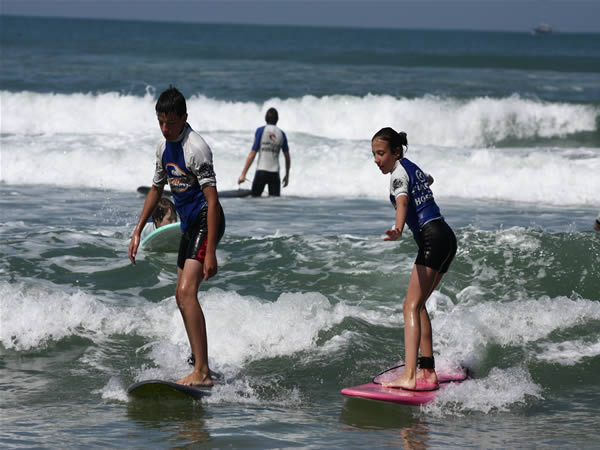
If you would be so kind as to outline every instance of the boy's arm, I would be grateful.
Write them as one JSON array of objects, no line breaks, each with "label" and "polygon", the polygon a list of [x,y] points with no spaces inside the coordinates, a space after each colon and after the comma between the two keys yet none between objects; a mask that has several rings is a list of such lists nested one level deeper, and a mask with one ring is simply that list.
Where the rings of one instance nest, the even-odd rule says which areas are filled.
[{"label": "boy's arm", "polygon": [[135,265],[136,264],[135,259],[140,241],[141,232],[161,197],[165,186],[160,186],[152,185],[146,199],[139,219],[132,236],[129,246],[128,252],[130,261]]},{"label": "boy's arm", "polygon": [[393,240],[391,241],[401,238],[405,223],[408,205],[408,196],[404,195],[401,195],[396,198],[396,204],[395,225],[394,229],[385,231],[387,236],[383,239],[387,241]]},{"label": "boy's arm", "polygon": [[287,186],[289,182],[289,173],[291,164],[291,160],[290,156],[288,150],[288,152],[284,152],[285,164],[285,175],[283,181],[283,187]]},{"label": "boy's arm", "polygon": [[205,259],[203,269],[204,278],[207,280],[216,274],[218,269],[216,255],[217,239],[220,226],[220,207],[217,190],[215,186],[207,185],[202,189],[208,205],[207,224],[208,228],[207,233],[207,245]]},{"label": "boy's arm", "polygon": [[246,174],[253,162],[257,153],[257,151],[253,150],[251,150],[249,154],[244,167],[240,176],[238,180],[238,184],[240,184],[246,180]]}]

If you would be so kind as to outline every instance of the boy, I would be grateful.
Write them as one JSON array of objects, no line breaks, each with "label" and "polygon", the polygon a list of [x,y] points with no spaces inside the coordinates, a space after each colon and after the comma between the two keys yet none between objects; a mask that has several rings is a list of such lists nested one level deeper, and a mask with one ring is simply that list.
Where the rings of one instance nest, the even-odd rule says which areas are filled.
[{"label": "boy", "polygon": [[248,156],[244,167],[238,180],[238,184],[243,183],[246,179],[246,175],[255,158],[257,153],[259,154],[257,165],[257,169],[253,180],[251,196],[260,197],[266,184],[268,187],[270,196],[280,196],[280,180],[279,153],[282,149],[285,160],[285,175],[283,179],[283,186],[286,187],[289,181],[289,172],[291,163],[286,135],[281,129],[276,126],[278,119],[278,111],[274,108],[269,108],[265,116],[266,125],[258,128],[255,133],[255,139],[251,150]]},{"label": "boy", "polygon": [[213,385],[208,363],[205,319],[197,297],[197,292],[202,279],[209,279],[217,273],[216,247],[224,232],[225,220],[216,189],[216,179],[212,162],[212,152],[200,135],[193,131],[187,121],[187,112],[185,98],[177,89],[171,87],[160,95],[155,108],[160,128],[164,138],[158,143],[156,151],[156,164],[153,184],[147,196],[129,246],[129,257],[134,266],[141,231],[162,196],[164,185],[168,180],[181,222],[182,235],[177,264],[176,300],[182,316],[195,361],[194,372],[176,382],[183,385],[209,387]]}]

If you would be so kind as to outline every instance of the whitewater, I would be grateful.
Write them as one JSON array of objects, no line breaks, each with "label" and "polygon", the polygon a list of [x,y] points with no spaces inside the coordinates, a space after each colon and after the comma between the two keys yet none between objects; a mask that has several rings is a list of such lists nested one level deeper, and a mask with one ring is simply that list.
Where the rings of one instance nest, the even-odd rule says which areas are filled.
[{"label": "whitewater", "polygon": [[[189,122],[206,140],[212,148],[220,189],[236,188],[236,181],[252,141],[253,131],[267,108],[276,106],[282,118],[279,124],[289,135],[294,171],[286,195],[378,198],[385,194],[386,180],[377,174],[370,152],[369,138],[383,125],[408,132],[409,150],[407,156],[434,175],[436,196],[536,203],[560,206],[595,206],[600,188],[600,149],[594,146],[571,145],[575,135],[596,134],[596,122],[599,112],[596,106],[536,101],[514,96],[500,99],[482,98],[463,100],[430,96],[412,99],[370,95],[359,97],[346,96],[304,97],[296,99],[271,99],[261,103],[224,101],[196,95],[188,100]],[[114,93],[96,94],[49,94],[1,91],[3,117],[1,143],[3,148],[1,181],[20,184],[24,173],[36,173],[36,182],[51,185],[126,190],[150,184],[154,162],[154,147],[160,136],[153,108],[156,97],[150,92],[142,97]]]}]

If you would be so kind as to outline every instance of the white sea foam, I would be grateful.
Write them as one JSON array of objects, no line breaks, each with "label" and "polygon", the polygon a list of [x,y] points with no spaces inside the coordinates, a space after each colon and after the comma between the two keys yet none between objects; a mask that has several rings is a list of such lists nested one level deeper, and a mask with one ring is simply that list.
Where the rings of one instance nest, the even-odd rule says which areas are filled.
[{"label": "white sea foam", "polygon": [[[406,130],[415,144],[451,147],[480,147],[509,138],[559,137],[582,131],[594,131],[599,111],[593,106],[543,102],[513,96],[501,99],[481,98],[466,100],[429,96],[413,99],[368,95],[364,97],[336,96],[272,99],[263,103],[222,101],[200,96],[193,96],[187,100],[191,124],[203,132],[218,131],[253,131],[268,106],[275,106],[280,112],[280,123],[287,131],[332,139],[368,139],[381,126],[389,125]],[[99,134],[103,135],[155,133],[154,96],[148,94],[142,97],[114,93],[94,94],[46,94],[0,91],[3,113],[2,132],[21,135],[52,134]]]},{"label": "white sea foam", "polygon": [[[125,307],[105,303],[81,291],[65,292],[62,288],[2,282],[0,286],[0,344],[6,349],[21,351],[44,347],[70,336],[84,337],[94,342],[96,350],[87,351],[81,358],[81,363],[110,376],[111,380],[101,392],[105,398],[124,399],[119,375],[105,365],[101,349],[116,335],[135,335],[144,337],[148,343],[138,350],[140,361],[136,379],[173,378],[185,375],[189,369],[185,361],[189,353],[189,345],[175,301],[171,296],[158,303],[131,300]],[[264,302],[257,298],[213,288],[202,293],[201,300],[206,317],[211,366],[238,387],[215,391],[214,401],[224,401],[232,395],[249,403],[257,401],[256,381],[238,376],[249,361],[305,353],[307,362],[349,349],[362,336],[345,330],[323,342],[318,339],[320,332],[338,325],[349,316],[379,326],[397,327],[401,325],[401,313],[369,305],[333,304],[320,293],[284,293],[274,302]],[[584,345],[580,342],[544,343],[556,330],[564,330],[600,319],[600,305],[593,301],[563,297],[463,305],[455,305],[441,293],[435,292],[430,304],[439,366],[444,367],[460,361],[475,369],[487,346],[522,347],[527,355],[536,359],[573,364],[585,357],[598,356],[597,345]],[[492,372],[488,376],[451,389],[441,397],[437,407],[446,412],[450,406],[460,402],[459,410],[488,411],[494,409],[501,410],[524,401],[527,396],[539,397],[540,390],[523,367]],[[275,402],[301,401],[298,393],[286,391]],[[266,384],[276,388],[277,380],[266,380]]]},{"label": "white sea foam", "polygon": [[537,299],[521,300],[501,303],[491,302],[464,305],[458,304],[452,310],[435,314],[432,320],[432,325],[435,330],[436,351],[450,360],[464,361],[475,366],[488,345],[499,345],[505,347],[524,347],[527,351],[533,343],[547,338],[555,331],[568,329],[595,320],[600,320],[600,302],[581,299],[573,300],[566,297],[550,298],[546,296]]},{"label": "white sea foam", "polygon": [[480,412],[485,413],[501,411],[505,411],[517,405],[524,405],[529,400],[542,399],[542,387],[535,383],[528,372],[519,366],[507,369],[493,368],[486,377],[468,380],[458,385],[452,384],[442,390],[433,402],[422,407],[422,411],[427,414],[436,416],[451,415],[462,415],[468,412]]},{"label": "white sea foam", "polygon": [[600,340],[598,336],[589,336],[586,340],[580,339],[581,340],[568,341],[557,343],[544,343],[540,344],[541,353],[534,355],[537,360],[568,366],[571,366],[579,363],[585,359],[600,356]]},{"label": "white sea foam", "polygon": [[[254,128],[261,124],[265,108],[272,105],[280,110],[280,125],[288,134],[293,162],[290,185],[284,189],[284,195],[386,198],[388,178],[381,175],[372,161],[369,139],[378,128],[388,125],[408,131],[410,145],[407,156],[435,176],[434,192],[436,196],[533,202],[560,205],[595,205],[600,187],[600,150],[593,148],[493,148],[494,144],[508,138],[560,138],[573,133],[595,131],[599,110],[589,105],[554,104],[515,97],[500,99],[479,98],[468,101],[430,97],[406,99],[370,95],[363,98],[344,96],[273,99],[263,104],[221,101],[202,97],[190,97],[188,104],[191,125],[203,135],[213,150],[219,185],[222,189],[233,189],[252,142]],[[36,183],[127,190],[150,184],[154,165],[154,147],[160,136],[153,111],[154,99],[151,95],[140,97],[115,94],[45,94],[1,91],[2,117],[0,142],[3,147],[0,180],[12,184],[22,184],[24,174],[35,174]]]},{"label": "white sea foam", "polygon": [[458,360],[475,371],[476,378],[443,390],[433,403],[423,408],[424,413],[438,416],[447,414],[460,415],[469,412],[505,411],[512,407],[542,398],[542,387],[534,381],[524,364],[504,369],[494,368],[485,376],[477,375],[477,368],[488,346],[519,347],[528,358],[568,365],[576,364],[584,358],[597,356],[600,352],[598,345],[590,341],[544,342],[552,337],[556,331],[565,330],[600,319],[600,306],[598,302],[580,299],[574,300],[564,297],[553,298],[543,297],[538,299],[522,300],[504,303],[463,304],[437,311],[432,320],[434,334],[437,366],[443,368]]},{"label": "white sea foam", "polygon": [[[108,305],[81,291],[65,292],[60,288],[26,286],[22,283],[14,284],[4,282],[0,284],[1,318],[0,342],[5,348],[20,351],[46,347],[50,342],[73,336],[82,336],[100,344],[114,334],[143,336],[150,342],[139,350],[140,355],[151,359],[155,364],[153,375],[174,376],[185,373],[189,346],[181,318],[174,299],[170,297],[158,303],[132,301],[126,306]],[[264,302],[259,299],[213,288],[202,293],[201,300],[208,325],[207,330],[211,356],[215,365],[222,370],[237,370],[249,361],[292,354],[303,351],[318,351],[317,339],[319,332],[330,328],[348,316],[359,317],[375,323],[397,323],[397,317],[391,318],[383,311],[374,311],[339,303],[333,306],[326,297],[318,293],[283,293],[276,302]],[[350,337],[342,334],[339,339],[333,339],[325,346],[332,352]],[[95,367],[100,368],[95,358],[84,354],[85,360]],[[177,370],[177,374],[162,372],[173,367]]]}]

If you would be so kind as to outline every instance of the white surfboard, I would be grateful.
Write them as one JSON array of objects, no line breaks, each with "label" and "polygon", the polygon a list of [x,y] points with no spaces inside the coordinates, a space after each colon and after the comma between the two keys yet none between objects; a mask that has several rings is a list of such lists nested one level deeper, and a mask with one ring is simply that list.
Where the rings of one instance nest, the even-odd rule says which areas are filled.
[{"label": "white surfboard", "polygon": [[[170,223],[152,231],[143,238],[140,245],[144,250],[166,252],[174,252],[178,251],[181,237],[181,225],[179,221],[174,223]],[[151,224],[146,226],[152,226]]]}]

